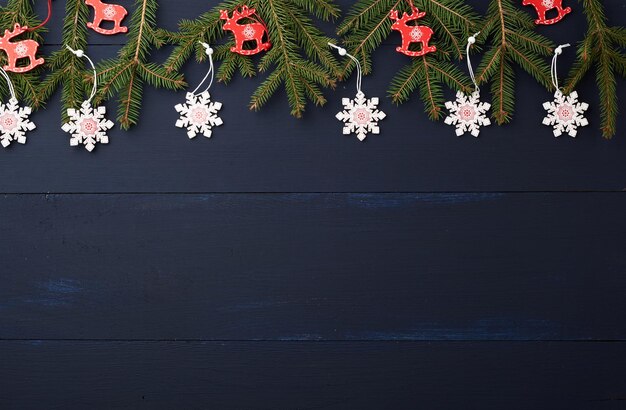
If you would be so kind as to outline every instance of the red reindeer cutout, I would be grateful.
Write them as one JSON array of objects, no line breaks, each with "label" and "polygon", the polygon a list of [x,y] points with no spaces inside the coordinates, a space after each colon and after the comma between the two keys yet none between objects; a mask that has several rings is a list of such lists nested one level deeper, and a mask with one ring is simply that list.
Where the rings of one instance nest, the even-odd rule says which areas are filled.
[{"label": "red reindeer cutout", "polygon": [[[435,46],[429,46],[429,42],[433,34],[433,30],[426,26],[412,25],[408,25],[407,22],[417,20],[424,17],[427,13],[421,12],[413,5],[411,14],[404,12],[400,18],[397,10],[391,10],[390,17],[394,22],[391,27],[392,30],[396,30],[400,32],[402,37],[402,46],[395,50],[406,55],[415,57],[422,56],[428,53],[437,51]],[[411,51],[409,48],[412,43],[421,43],[421,51]]]},{"label": "red reindeer cutout", "polygon": [[[564,18],[568,14],[572,11],[570,7],[564,8],[562,6],[562,0],[523,0],[523,5],[532,5],[535,9],[538,15],[538,19],[534,21],[536,25],[548,25],[556,23]],[[559,15],[554,18],[550,19],[546,19],[546,12],[553,9],[557,9]]]},{"label": "red reindeer cutout", "polygon": [[[87,26],[97,32],[104,35],[113,35],[119,33],[126,33],[129,29],[126,27],[121,25],[121,23],[128,13],[124,7],[120,5],[110,4],[104,3],[99,0],[85,0],[86,4],[94,8],[94,22],[87,22]],[[114,23],[114,27],[111,29],[106,29],[99,27],[103,21],[110,21]]]},{"label": "red reindeer cutout", "polygon": [[[227,10],[221,10],[220,14],[220,18],[226,21],[222,29],[231,31],[234,33],[236,45],[229,50],[242,55],[252,55],[270,49],[271,45],[265,24],[255,18],[256,12],[255,8],[250,8],[243,6],[238,10],[234,10],[232,17],[229,17]],[[252,49],[244,49],[244,43],[248,41],[256,41],[256,48]],[[245,18],[256,21],[252,23],[242,24],[238,24],[238,21]],[[264,37],[268,39],[266,42],[263,41]]]},{"label": "red reindeer cutout", "polygon": [[[27,72],[44,63],[44,58],[36,58],[36,54],[38,50],[39,44],[34,40],[29,39],[23,40],[13,43],[9,41],[11,39],[29,30],[27,26],[21,26],[17,22],[14,27],[13,31],[5,30],[5,34],[0,39],[0,49],[6,52],[7,56],[8,64],[3,67],[5,71],[9,71],[17,73],[22,73]],[[18,67],[17,64],[19,60],[24,58],[28,58],[30,63],[26,66]]]}]

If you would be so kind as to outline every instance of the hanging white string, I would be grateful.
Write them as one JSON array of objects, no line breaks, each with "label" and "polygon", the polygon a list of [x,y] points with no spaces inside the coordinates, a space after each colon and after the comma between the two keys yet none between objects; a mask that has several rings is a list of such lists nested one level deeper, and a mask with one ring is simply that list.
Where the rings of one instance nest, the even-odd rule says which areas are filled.
[{"label": "hanging white string", "polygon": [[328,44],[329,46],[338,50],[338,54],[341,56],[346,56],[353,60],[356,64],[357,70],[357,93],[361,93],[362,75],[362,69],[360,64],[357,58],[348,53],[346,49],[329,42]]},{"label": "hanging white string", "polygon": [[[203,79],[200,83],[192,92],[193,96],[197,96],[209,90],[214,80],[214,64],[213,60],[212,55],[214,51],[208,43],[200,42],[205,49],[205,51],[209,58],[209,70]],[[204,91],[200,94],[196,94],[200,88],[207,80],[210,75],[210,80],[208,85]]]},{"label": "hanging white string", "polygon": [[0,67],[0,74],[6,79],[11,96],[12,99],[17,100],[14,87],[12,82],[9,76],[4,69]]},{"label": "hanging white string", "polygon": [[83,50],[80,49],[76,50],[72,49],[69,45],[66,45],[66,48],[79,58],[83,58],[83,57],[87,59],[92,69],[93,73],[94,82],[91,94],[88,100],[90,104],[92,100],[95,96],[97,91],[97,73],[94,62],[85,54]]},{"label": "hanging white string", "polygon": [[479,32],[478,32],[472,36],[471,35],[468,39],[466,50],[466,54],[468,70],[471,78],[475,86],[475,91],[479,93],[480,89],[477,83],[474,72],[473,67],[471,63],[470,56],[470,50],[472,45],[476,43],[476,37],[481,33]]},{"label": "hanging white string", "polygon": [[556,91],[560,91],[559,86],[558,78],[557,63],[558,56],[562,54],[562,52],[563,48],[570,47],[569,43],[561,45],[560,45],[555,49],[553,58],[551,66],[551,71],[552,81]]}]

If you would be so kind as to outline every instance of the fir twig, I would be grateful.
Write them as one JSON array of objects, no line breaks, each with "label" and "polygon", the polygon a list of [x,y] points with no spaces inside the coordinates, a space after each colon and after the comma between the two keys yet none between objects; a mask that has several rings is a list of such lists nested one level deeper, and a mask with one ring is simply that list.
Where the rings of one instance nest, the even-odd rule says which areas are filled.
[{"label": "fir twig", "polygon": [[163,43],[163,38],[156,29],[156,17],[158,6],[157,0],[137,0],[135,9],[130,24],[127,43],[120,51],[116,59],[103,61],[98,67],[99,91],[94,101],[96,105],[105,100],[117,95],[119,104],[117,118],[122,129],[127,129],[136,124],[138,120],[142,102],[143,88],[146,83],[154,87],[175,90],[181,89],[186,86],[182,75],[167,70],[164,66],[148,62],[151,49],[160,47]]},{"label": "fir twig", "polygon": [[478,40],[487,39],[487,47],[476,76],[478,83],[491,82],[492,104],[493,117],[497,123],[501,125],[510,121],[514,112],[515,102],[515,78],[514,65],[518,65],[545,87],[549,89],[551,85],[550,69],[546,57],[551,55],[554,45],[550,40],[534,31],[535,27],[534,22],[528,14],[519,10],[511,0],[492,0],[488,8],[488,12]]},{"label": "fir twig", "polygon": [[[432,27],[436,35],[430,40],[438,49],[436,53],[415,58],[397,73],[391,83],[388,94],[395,103],[404,103],[418,90],[430,119],[436,120],[441,118],[444,105],[443,85],[448,85],[456,90],[469,91],[469,77],[449,60],[454,59],[460,60],[464,58],[466,40],[476,26],[478,17],[471,7],[467,5],[461,0],[414,0],[414,5],[428,15],[418,24]],[[390,10],[410,11],[409,2],[405,0],[358,0],[338,29],[338,34],[342,35],[349,52],[359,59],[365,74],[372,72],[371,55],[390,35],[392,22],[389,17]],[[347,76],[355,66],[349,60],[343,68],[343,76]]]},{"label": "fir twig", "polygon": [[244,77],[256,76],[257,71],[269,73],[251,97],[250,108],[255,110],[260,108],[283,86],[287,95],[292,115],[299,118],[303,113],[309,100],[316,105],[323,105],[326,101],[320,87],[335,87],[335,79],[341,72],[335,58],[328,48],[327,43],[332,40],[323,34],[309,14],[326,21],[339,15],[339,10],[331,0],[254,0],[247,2],[266,23],[272,48],[260,58],[257,70],[249,57],[230,52],[230,45],[234,44],[230,34],[222,30],[223,23],[220,19],[220,10],[231,10],[241,5],[241,1],[227,0],[195,20],[181,22],[178,33],[159,32],[163,38],[178,44],[165,64],[167,70],[176,71],[195,54],[197,61],[205,60],[204,51],[197,41],[217,44],[224,36],[228,37],[227,43],[217,47],[213,57],[222,62],[216,76],[220,82],[229,82],[237,71]]},{"label": "fir twig", "polygon": [[[67,109],[80,107],[91,87],[92,81],[91,72],[86,70],[84,61],[74,56],[65,46],[53,53],[46,61],[46,66],[50,72],[43,81],[38,93],[39,101],[47,101],[57,89],[61,86],[63,107],[62,114],[63,122],[67,122]],[[87,23],[89,11],[83,0],[67,0],[65,17],[63,29],[63,45],[68,45],[74,49],[85,49],[87,45]]]},{"label": "fir twig", "polygon": [[[23,26],[34,27],[40,24],[41,20],[35,15],[33,8],[32,0],[9,0],[6,6],[0,8],[0,35],[7,29],[11,30],[16,22]],[[35,69],[25,73],[8,73],[14,85],[18,99],[24,101],[33,108],[37,108],[42,106],[45,101],[39,98],[38,89],[40,81],[40,76],[42,71],[41,67],[36,67]],[[21,37],[35,40],[41,45],[43,41],[42,33],[47,30],[44,26],[35,31],[24,33]],[[4,66],[7,60],[5,52],[0,52],[0,66]],[[6,97],[7,87],[0,87],[0,92],[4,99]]]},{"label": "fir twig", "polygon": [[578,44],[578,59],[569,75],[565,92],[570,93],[584,76],[595,66],[596,81],[600,96],[601,128],[603,136],[608,139],[613,137],[617,131],[617,119],[619,108],[616,86],[617,76],[626,77],[626,54],[622,51],[626,45],[626,28],[608,26],[603,4],[597,0],[581,0],[588,23],[588,30],[585,39]]}]

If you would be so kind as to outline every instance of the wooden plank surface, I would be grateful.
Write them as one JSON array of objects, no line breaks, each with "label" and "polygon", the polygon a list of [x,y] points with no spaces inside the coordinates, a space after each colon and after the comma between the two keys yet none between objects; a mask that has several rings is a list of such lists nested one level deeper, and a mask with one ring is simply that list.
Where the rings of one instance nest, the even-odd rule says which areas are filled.
[{"label": "wooden plank surface", "polygon": [[626,207],[626,193],[559,194],[264,194],[160,195],[11,195],[1,198],[0,258],[3,262],[3,283],[0,289],[0,338],[52,339],[382,340],[624,340],[626,336],[626,255],[622,249],[626,238],[626,219],[618,217]]},{"label": "wooden plank surface", "polygon": [[[396,108],[387,98],[381,104],[387,115],[380,134],[360,143],[343,136],[334,116],[342,97],[354,94],[354,79],[325,94],[330,102],[324,108],[310,108],[302,121],[289,117],[286,99],[277,95],[261,113],[246,110],[249,97],[263,77],[216,85],[212,94],[224,104],[224,122],[211,139],[189,141],[175,123],[174,106],[185,94],[146,89],[141,124],[130,132],[112,131],[111,144],[92,154],[71,148],[60,126],[59,94],[33,118],[38,127],[26,145],[0,151],[0,409],[322,409],[623,409],[626,398],[626,298],[625,208],[626,142],[622,117],[614,141],[600,139],[597,91],[591,76],[577,90],[590,105],[590,125],[576,139],[551,137],[550,129],[541,125],[543,102],[551,96],[521,71],[517,78],[517,114],[510,126],[486,128],[479,138],[457,138],[448,126],[428,121],[418,100]],[[369,95],[385,96],[391,78],[408,60],[394,51],[398,38],[395,32],[374,55],[375,72],[363,82]],[[219,2],[162,1],[158,24],[173,30],[180,18],[193,18]],[[556,26],[538,28],[558,44],[581,40],[585,26],[580,3],[572,1],[573,13]],[[90,35],[88,53],[97,61],[114,56],[125,38]],[[43,52],[47,55],[61,46],[61,18],[65,2],[56,2]],[[626,24],[626,0],[604,2],[612,25]],[[206,66],[191,62],[184,69],[193,85],[205,75]],[[562,76],[574,60],[573,50],[558,60]],[[154,61],[163,61],[171,47],[154,53]],[[338,0],[344,13],[353,1]],[[40,15],[45,15],[45,2],[36,2]],[[482,11],[487,2],[471,0]],[[624,81],[617,83],[623,101]],[[131,0],[119,1],[132,10]]]},{"label": "wooden plank surface", "polygon": [[0,374],[0,407],[28,409],[59,409],[173,409],[414,409],[418,408],[437,409],[585,409],[604,410],[623,409],[626,398],[626,345],[622,343],[534,343],[514,342],[492,343],[426,343],[404,342],[397,343],[241,342],[210,343],[160,342],[8,342],[0,342],[0,354],[4,353],[3,370]]}]

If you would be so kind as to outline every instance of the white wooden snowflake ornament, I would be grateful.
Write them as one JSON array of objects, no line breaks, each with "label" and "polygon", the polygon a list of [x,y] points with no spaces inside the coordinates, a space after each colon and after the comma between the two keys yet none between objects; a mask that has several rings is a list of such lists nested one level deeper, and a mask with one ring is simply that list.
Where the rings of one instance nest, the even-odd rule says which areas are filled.
[{"label": "white wooden snowflake ornament", "polygon": [[583,127],[589,125],[588,121],[583,115],[590,106],[586,103],[578,101],[578,93],[574,91],[566,97],[561,91],[556,91],[553,102],[546,102],[542,105],[548,114],[543,120],[544,125],[553,127],[553,133],[556,138],[565,133],[572,137],[577,137],[578,127]]},{"label": "white wooden snowflake ornament", "polygon": [[444,120],[447,125],[456,125],[456,135],[461,136],[468,132],[475,137],[479,136],[481,127],[491,125],[491,121],[486,114],[492,105],[480,101],[480,92],[477,90],[468,96],[461,92],[457,92],[455,102],[450,101],[446,102],[445,106],[450,112],[449,116]]},{"label": "white wooden snowflake ornament", "polygon": [[368,133],[376,134],[380,133],[378,122],[386,117],[385,113],[377,109],[379,102],[379,98],[375,97],[367,99],[364,93],[359,91],[354,99],[344,98],[342,100],[344,110],[337,113],[336,118],[344,123],[343,134],[348,135],[354,133],[361,142],[366,138]]},{"label": "white wooden snowflake ornament", "polygon": [[336,49],[341,56],[346,56],[355,62],[357,70],[357,93],[355,99],[345,98],[341,99],[344,109],[336,114],[336,118],[344,123],[343,132],[344,135],[355,134],[360,141],[364,141],[368,134],[380,134],[380,129],[377,123],[386,117],[385,113],[378,109],[379,98],[375,97],[367,99],[361,89],[362,77],[362,70],[359,61],[353,56],[347,53],[346,49],[337,46],[328,42],[329,46]]},{"label": "white wooden snowflake ornament", "polygon": [[91,103],[97,91],[97,72],[93,61],[81,50],[75,50],[68,46],[65,47],[79,58],[83,57],[88,60],[93,72],[94,84],[89,98],[82,103],[80,109],[68,108],[67,113],[69,118],[69,122],[62,124],[62,130],[70,134],[70,146],[76,146],[83,145],[87,151],[92,152],[98,143],[103,144],[109,144],[109,138],[107,133],[115,124],[105,117],[106,111],[106,107],[102,106],[92,107]]},{"label": "white wooden snowflake ornament", "polygon": [[475,137],[479,136],[481,127],[492,125],[487,113],[492,105],[480,101],[480,90],[476,81],[470,59],[470,48],[476,41],[476,37],[478,33],[468,38],[466,50],[468,70],[475,87],[475,91],[472,94],[468,95],[460,91],[457,92],[455,101],[449,101],[444,105],[451,113],[445,118],[444,122],[449,125],[454,125],[456,128],[456,135],[461,136],[468,132]]},{"label": "white wooden snowflake ornament", "polygon": [[26,144],[26,133],[35,129],[36,125],[28,119],[33,109],[27,106],[20,107],[17,99],[12,97],[7,104],[0,103],[0,142],[3,147],[8,147],[13,141],[21,144]]},{"label": "white wooden snowflake ornament", "polygon": [[584,114],[590,106],[586,103],[578,101],[578,93],[574,91],[565,96],[559,88],[557,66],[557,60],[563,49],[570,46],[569,44],[559,45],[555,50],[551,68],[552,80],[556,90],[553,101],[548,101],[543,104],[543,108],[547,111],[547,115],[543,120],[544,125],[553,127],[553,133],[556,138],[566,133],[572,137],[576,137],[578,132],[578,127],[584,127],[588,125],[588,121],[584,116]]},{"label": "white wooden snowflake ornament", "polygon": [[178,104],[174,107],[179,114],[180,112],[180,117],[175,125],[180,128],[186,128],[188,137],[191,139],[197,136],[197,134],[201,134],[208,138],[212,136],[212,128],[222,125],[223,121],[217,114],[223,105],[219,102],[211,101],[209,92],[207,91],[197,95],[190,92],[186,94],[186,104]]},{"label": "white wooden snowflake ornament", "polygon": [[82,144],[89,152],[93,151],[97,143],[106,144],[110,143],[106,132],[114,126],[114,123],[105,117],[106,109],[103,105],[94,109],[91,105],[90,101],[84,101],[80,109],[78,110],[71,108],[67,110],[69,121],[62,126],[63,131],[71,134],[70,146],[77,146]]},{"label": "white wooden snowflake ornament", "polygon": [[[209,44],[201,42],[209,59],[209,70],[200,84],[193,91],[186,94],[186,104],[176,104],[175,109],[180,115],[175,125],[180,128],[186,128],[188,137],[193,140],[200,133],[209,139],[212,135],[212,129],[223,124],[222,119],[217,115],[222,107],[222,103],[211,100],[209,90],[212,84],[214,77],[214,65],[212,57],[213,51]],[[210,77],[208,85],[204,91],[198,94],[197,92]]]}]

